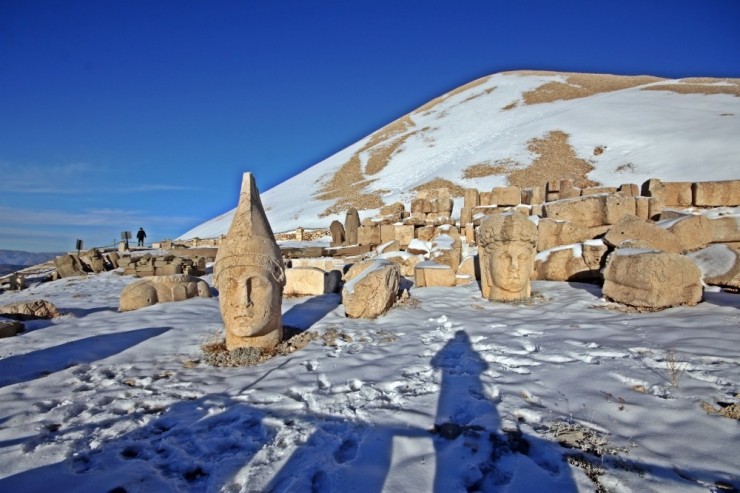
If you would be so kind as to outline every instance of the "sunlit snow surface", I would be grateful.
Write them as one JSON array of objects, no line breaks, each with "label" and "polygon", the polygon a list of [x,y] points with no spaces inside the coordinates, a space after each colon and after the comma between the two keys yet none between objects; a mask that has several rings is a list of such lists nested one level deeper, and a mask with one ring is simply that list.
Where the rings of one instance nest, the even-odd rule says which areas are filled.
[{"label": "sunlit snow surface", "polygon": [[[283,300],[284,323],[319,333],[338,331],[349,336],[328,347],[320,336],[299,351],[256,367],[223,368],[186,364],[200,358],[200,344],[223,335],[217,298],[168,303],[126,313],[117,312],[119,291],[135,278],[110,273],[41,284],[23,292],[0,294],[0,304],[42,298],[52,302],[67,315],[52,321],[27,322],[27,332],[0,341],[0,492],[314,491],[319,492],[595,491],[596,486],[579,466],[566,463],[565,454],[581,456],[581,464],[590,463],[600,484],[609,491],[720,491],[716,484],[740,488],[740,428],[735,420],[705,413],[700,403],[735,402],[740,388],[740,296],[710,291],[701,305],[649,314],[625,313],[608,309],[597,286],[574,283],[534,282],[535,301],[528,305],[495,304],[481,298],[478,286],[411,289],[412,301],[375,320],[346,320],[337,295]],[[561,447],[553,435],[566,428],[584,430],[599,444],[599,455]],[[684,370],[673,386],[669,369],[671,354]]]}]

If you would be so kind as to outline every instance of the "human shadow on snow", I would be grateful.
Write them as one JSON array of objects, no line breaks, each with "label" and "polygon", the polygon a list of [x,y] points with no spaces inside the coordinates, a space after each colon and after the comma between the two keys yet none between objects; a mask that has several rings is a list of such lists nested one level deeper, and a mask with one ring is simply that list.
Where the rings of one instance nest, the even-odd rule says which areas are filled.
[{"label": "human shadow on snow", "polygon": [[169,327],[154,327],[92,336],[68,342],[55,346],[23,354],[15,355],[0,359],[0,387],[27,381],[46,376],[78,364],[91,363],[108,357],[121,352],[146,340],[160,335],[168,331]]},{"label": "human shadow on snow", "polygon": [[[417,426],[376,424],[315,412],[270,410],[269,404],[253,405],[222,394],[211,394],[195,399],[178,401],[165,410],[138,410],[97,423],[84,423],[44,432],[30,439],[35,446],[69,440],[73,454],[65,461],[28,470],[0,480],[0,491],[47,492],[51,483],[58,491],[159,491],[224,491],[244,493],[255,491],[253,485],[269,481],[263,492],[301,492],[324,493],[351,491],[371,493],[384,491],[394,457],[394,439],[421,440],[432,443],[434,464],[428,467],[428,477],[401,478],[404,490],[441,492],[510,491],[577,491],[566,457],[580,455],[563,449],[556,443],[522,432],[517,422],[501,423],[496,400],[488,396],[481,377],[489,365],[475,351],[467,334],[459,330],[430,361],[441,376],[435,424],[432,430]],[[718,473],[698,470],[678,470],[631,461],[631,466],[669,482],[703,484]],[[127,433],[106,440],[104,430],[147,421],[142,413],[161,412],[160,416]],[[273,463],[283,461],[281,468],[268,479]],[[424,462],[412,449],[412,460]],[[287,460],[282,455],[292,449]]]}]

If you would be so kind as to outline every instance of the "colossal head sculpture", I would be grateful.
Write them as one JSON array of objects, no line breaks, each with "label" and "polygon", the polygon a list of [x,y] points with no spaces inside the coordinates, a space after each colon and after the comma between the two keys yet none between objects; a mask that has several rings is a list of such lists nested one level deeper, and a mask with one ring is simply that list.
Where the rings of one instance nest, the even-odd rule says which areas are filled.
[{"label": "colossal head sculpture", "polygon": [[479,231],[481,282],[482,293],[485,298],[494,301],[511,301],[529,298],[531,294],[530,279],[533,267],[537,236],[537,226],[524,215],[516,213],[494,215],[485,220]]},{"label": "colossal head sculpture", "polygon": [[219,303],[226,330],[226,345],[229,350],[244,347],[273,348],[282,341],[281,303],[285,280],[282,256],[264,212],[254,178],[251,173],[244,173],[239,202],[230,229],[220,244],[214,266],[214,285],[219,291]]}]

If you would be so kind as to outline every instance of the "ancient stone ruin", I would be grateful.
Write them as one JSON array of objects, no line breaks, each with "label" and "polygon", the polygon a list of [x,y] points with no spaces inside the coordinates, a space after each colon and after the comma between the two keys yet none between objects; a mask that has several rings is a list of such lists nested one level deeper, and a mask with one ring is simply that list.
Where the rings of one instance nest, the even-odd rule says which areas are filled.
[{"label": "ancient stone ruin", "polygon": [[532,271],[537,239],[537,226],[521,213],[507,213],[489,217],[480,227],[479,239],[480,247],[481,289],[484,297],[493,301],[515,301],[529,298],[531,294],[531,286],[530,279]]},{"label": "ancient stone ruin", "polygon": [[283,333],[281,307],[285,279],[283,259],[265,214],[254,178],[251,173],[244,173],[239,201],[230,229],[220,245],[214,267],[214,283],[219,292],[219,303],[226,330],[226,345],[229,350],[245,347],[251,347],[268,349],[277,346],[282,340]]},{"label": "ancient stone ruin", "polygon": [[211,297],[210,286],[203,280],[199,278],[182,274],[166,276],[152,276],[130,284],[123,289],[120,295],[119,310],[124,311],[134,310],[159,303],[181,301],[196,297]]}]

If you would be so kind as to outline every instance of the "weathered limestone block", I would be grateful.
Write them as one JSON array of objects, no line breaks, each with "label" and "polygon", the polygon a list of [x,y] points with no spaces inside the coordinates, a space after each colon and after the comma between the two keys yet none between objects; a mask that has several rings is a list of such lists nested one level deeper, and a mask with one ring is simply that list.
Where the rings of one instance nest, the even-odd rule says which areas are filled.
[{"label": "weathered limestone block", "polygon": [[635,215],[641,219],[646,221],[651,218],[650,211],[650,198],[647,197],[635,196],[635,207],[636,205]]},{"label": "weathered limestone block", "polygon": [[347,263],[347,261],[341,258],[323,257],[314,257],[310,258],[297,258],[291,259],[291,268],[308,267],[313,267],[318,268],[326,272],[329,272],[333,270],[342,270]]},{"label": "weathered limestone block", "polygon": [[380,244],[381,240],[380,227],[376,226],[359,226],[357,234],[357,244],[362,245],[369,245],[376,246]]},{"label": "weathered limestone block", "polygon": [[580,190],[580,195],[585,196],[603,194],[613,194],[618,192],[617,187],[587,187],[589,188],[584,188]]},{"label": "weathered limestone block", "polygon": [[90,272],[97,273],[101,273],[107,271],[105,259],[100,251],[96,249],[92,249],[79,256],[80,260],[85,267],[85,270]]},{"label": "weathered limestone block", "polygon": [[415,284],[416,287],[453,287],[457,285],[456,271],[449,266],[429,261],[416,263],[414,274]]},{"label": "weathered limestone block", "polygon": [[609,256],[604,272],[603,294],[608,299],[643,310],[658,310],[681,305],[695,305],[701,301],[703,292],[701,280],[701,271],[688,257],[672,253],[627,249],[618,249]]},{"label": "weathered limestone block", "polygon": [[634,198],[616,194],[594,195],[562,200],[545,204],[545,214],[546,218],[565,220],[586,227],[591,227],[616,224],[624,215],[635,215],[635,202]]},{"label": "weathered limestone block", "polygon": [[411,210],[412,214],[415,213],[422,213],[427,214],[432,212],[432,203],[428,200],[424,198],[417,198],[411,201]]},{"label": "weathered limestone block", "polygon": [[171,263],[167,263],[161,267],[155,267],[155,276],[169,276],[181,274],[183,273],[183,267],[182,263],[176,262]]},{"label": "weathered limestone block", "polygon": [[109,252],[104,256],[107,258],[107,262],[111,265],[113,269],[116,269],[120,267],[119,263],[119,259],[121,258],[117,252]]},{"label": "weathered limestone block", "polygon": [[662,182],[658,179],[650,179],[642,184],[642,196],[653,197],[661,204],[661,208],[668,207],[690,207],[692,204],[692,182]]},{"label": "weathered limestone block", "polygon": [[349,281],[345,283],[342,292],[342,302],[344,306],[346,316],[350,318],[375,318],[384,314],[393,306],[397,299],[400,282],[400,272],[398,266],[389,261],[382,259],[375,259],[363,263],[364,268]]},{"label": "weathered limestone block", "polygon": [[406,248],[410,242],[414,239],[415,231],[416,228],[412,225],[398,224],[394,226],[394,238],[399,244],[401,248]]},{"label": "weathered limestone block", "polygon": [[545,187],[546,189],[546,193],[556,193],[560,192],[560,185],[562,180],[557,180],[553,179],[555,180],[550,180],[546,183]]},{"label": "weathered limestone block", "polygon": [[480,280],[480,272],[479,257],[476,255],[467,255],[461,262],[458,268],[457,272],[457,276],[468,276],[475,280]]},{"label": "weathered limestone block", "polygon": [[54,263],[60,278],[64,278],[84,275],[85,273],[84,269],[78,257],[72,254],[60,255],[54,259]]},{"label": "weathered limestone block", "polygon": [[544,218],[539,220],[538,225],[537,251],[539,252],[551,249],[558,246],[577,243],[594,238],[591,228],[584,227],[567,221]]},{"label": "weathered limestone block", "polygon": [[160,303],[180,301],[196,297],[211,297],[210,287],[207,282],[199,278],[185,275],[174,275],[170,276],[155,276],[140,280],[126,286],[120,294],[119,311],[130,311]]},{"label": "weathered limestone block", "polygon": [[560,180],[559,200],[566,199],[577,197],[581,195],[581,189],[574,186],[573,181],[574,180],[567,179],[563,180]]},{"label": "weathered limestone block", "polygon": [[345,232],[345,245],[354,245],[358,244],[358,240],[357,233],[360,226],[360,220],[358,211],[354,208],[350,208],[347,212],[345,218],[344,228]]},{"label": "weathered limestone block", "polygon": [[422,241],[426,242],[431,241],[434,237],[434,233],[436,228],[432,225],[426,225],[415,229],[415,238]]},{"label": "weathered limestone block", "polygon": [[600,278],[601,263],[608,251],[607,246],[598,239],[587,243],[562,246],[538,253],[535,259],[535,278],[539,280],[562,281],[587,281]]},{"label": "weathered limestone block", "polygon": [[[219,303],[226,330],[226,347],[231,350],[242,347],[273,348],[282,341],[283,334],[281,308],[283,289],[285,282],[283,259],[264,211],[255,181],[251,173],[244,173],[238,205],[228,232],[221,242],[214,266],[214,283],[219,292]],[[359,222],[356,210],[354,214],[347,213]]]},{"label": "weathered limestone block", "polygon": [[479,207],[485,207],[491,205],[491,192],[480,192],[479,197]]},{"label": "weathered limestone block", "polygon": [[540,204],[545,202],[545,192],[543,187],[538,186],[522,189],[521,194],[521,204],[532,205]]},{"label": "weathered limestone block", "polygon": [[718,217],[709,219],[709,226],[711,233],[711,243],[723,243],[740,241],[740,216],[736,215]]},{"label": "weathered limestone block", "polygon": [[460,262],[462,249],[461,237],[454,237],[446,234],[442,234],[435,237],[432,241],[432,248],[430,252],[430,260],[437,263],[447,265],[456,272]]},{"label": "weathered limestone block", "polygon": [[493,301],[511,301],[529,298],[531,294],[530,279],[533,271],[537,237],[537,226],[522,214],[511,213],[491,216],[481,225],[478,240],[481,246],[480,251],[481,286],[483,297]]},{"label": "weathered limestone block", "polygon": [[16,335],[24,330],[24,325],[20,321],[12,320],[0,320],[0,338],[12,337]]},{"label": "weathered limestone block", "polygon": [[474,188],[469,188],[464,190],[464,207],[471,210],[479,205],[480,205],[480,200],[479,191]]},{"label": "weathered limestone block", "polygon": [[693,251],[704,247],[712,241],[712,233],[710,227],[710,220],[701,215],[691,215],[679,219],[674,222],[667,229],[676,236],[683,247],[684,251]]},{"label": "weathered limestone block", "polygon": [[514,206],[520,204],[521,200],[521,188],[514,186],[510,186],[506,187],[493,187],[489,200],[491,204],[495,204],[499,206]]},{"label": "weathered limestone block", "polygon": [[693,200],[693,205],[700,207],[708,207],[735,206],[740,205],[740,180],[730,180],[726,181],[700,182],[692,184]]},{"label": "weathered limestone block", "polygon": [[340,221],[334,220],[330,225],[330,231],[332,239],[330,245],[331,247],[335,247],[342,246],[345,242],[345,231],[344,227]]},{"label": "weathered limestone block", "polygon": [[19,302],[6,305],[0,307],[0,316],[11,319],[23,321],[41,319],[49,319],[61,316],[54,304],[48,301],[42,299],[38,300],[25,302]]},{"label": "weathered limestone block", "polygon": [[473,208],[463,207],[460,212],[460,223],[463,224],[472,223],[473,219]]},{"label": "weathered limestone block", "polygon": [[395,240],[395,224],[381,224],[379,228],[380,228],[380,244],[384,244],[391,241]]},{"label": "weathered limestone block", "polygon": [[614,225],[604,237],[604,241],[615,248],[626,241],[631,241],[633,245],[640,245],[641,248],[653,249],[671,253],[682,253],[683,247],[679,239],[671,232],[655,224],[645,221],[634,216],[624,216],[618,223]]},{"label": "weathered limestone block", "polygon": [[704,282],[708,285],[718,286],[736,291],[740,290],[740,252],[731,248],[723,244],[715,244],[705,248],[691,253],[687,255],[701,270]]},{"label": "weathered limestone block", "polygon": [[400,251],[393,251],[380,254],[378,257],[389,261],[395,264],[399,267],[401,276],[414,277],[415,273],[415,266],[420,262],[424,261],[424,257],[420,255],[415,255],[408,252]]},{"label": "weathered limestone block", "polygon": [[636,184],[628,183],[630,184],[623,184],[618,187],[617,190],[626,196],[630,196],[635,197],[640,196],[640,187]]},{"label": "weathered limestone block", "polygon": [[284,290],[285,295],[307,296],[308,295],[321,295],[326,293],[328,273],[323,270],[315,267],[298,267],[285,270],[286,283]]},{"label": "weathered limestone block", "polygon": [[379,254],[392,252],[401,250],[399,243],[394,239],[377,246],[376,251]]},{"label": "weathered limestone block", "polygon": [[380,215],[383,216],[399,214],[403,213],[405,211],[405,207],[403,203],[399,202],[395,202],[395,203],[381,207],[379,211]]},{"label": "weathered limestone block", "polygon": [[418,226],[422,226],[426,225],[426,214],[421,212],[412,212],[408,218],[404,219],[403,224],[405,225]]},{"label": "weathered limestone block", "polygon": [[475,225],[472,223],[468,223],[464,225],[464,236],[466,241],[468,245],[476,245],[475,230]]},{"label": "weathered limestone block", "polygon": [[446,224],[435,227],[434,234],[435,237],[442,235],[447,235],[453,238],[460,238],[461,236],[459,231],[455,225]]}]

